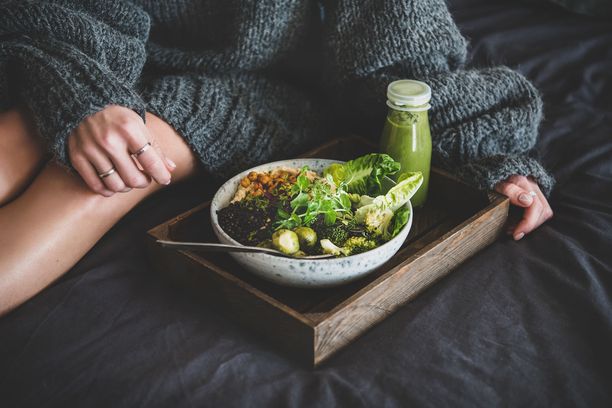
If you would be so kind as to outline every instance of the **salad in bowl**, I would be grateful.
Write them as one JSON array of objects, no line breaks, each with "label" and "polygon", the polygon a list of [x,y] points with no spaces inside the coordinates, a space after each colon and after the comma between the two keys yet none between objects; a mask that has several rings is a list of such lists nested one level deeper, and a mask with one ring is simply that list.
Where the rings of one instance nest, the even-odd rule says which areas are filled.
[{"label": "salad in bowl", "polygon": [[410,211],[406,204],[421,185],[423,179],[420,173],[405,173],[400,175],[396,183],[389,178],[399,173],[400,165],[387,155],[373,153],[342,163],[333,163],[318,172],[305,165],[300,168],[281,166],[269,170],[251,171],[242,177],[229,205],[219,210],[217,214],[220,227],[235,240],[244,245],[270,247],[297,258],[312,255],[330,254],[340,257],[351,256],[374,249],[395,237],[408,222]]},{"label": "salad in bowl", "polygon": [[[309,288],[331,287],[359,279],[382,265],[398,251],[409,233],[413,217],[410,199],[422,183],[422,177],[419,173],[399,174],[400,165],[387,155],[371,154],[346,162],[324,159],[294,159],[260,165],[236,175],[221,186],[213,198],[210,209],[213,230],[222,244],[273,247],[290,257],[263,253],[249,253],[231,252],[231,256],[247,270],[262,278],[281,285]],[[308,255],[331,254],[331,259],[310,259]]]}]

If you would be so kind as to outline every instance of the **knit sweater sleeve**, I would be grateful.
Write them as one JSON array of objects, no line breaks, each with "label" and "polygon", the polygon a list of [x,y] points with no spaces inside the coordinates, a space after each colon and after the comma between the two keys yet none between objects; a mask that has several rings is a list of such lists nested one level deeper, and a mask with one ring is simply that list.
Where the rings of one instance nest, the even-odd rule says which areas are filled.
[{"label": "knit sweater sleeve", "polygon": [[329,66],[330,88],[349,122],[358,124],[354,130],[379,136],[386,112],[385,93],[387,84],[398,79],[418,79],[427,82],[432,88],[431,120],[434,164],[450,170],[472,184],[484,189],[491,189],[499,182],[514,174],[534,177],[546,195],[552,188],[554,180],[529,153],[535,144],[538,128],[542,115],[542,103],[536,90],[523,76],[505,67],[464,70],[467,43],[458,30],[443,0],[412,0],[401,2],[390,0],[330,0],[325,7],[326,44]]},{"label": "knit sweater sleeve", "polygon": [[549,195],[554,185],[554,180],[533,155],[542,113],[542,102],[537,90],[524,76],[506,67],[497,67],[477,70],[462,70],[431,75],[426,79],[432,86],[432,102],[431,119],[433,150],[433,158],[438,165],[454,171],[458,176],[482,189],[493,189],[495,185],[513,175],[521,175],[535,178],[545,195]]},{"label": "knit sweater sleeve", "polygon": [[125,1],[71,0],[26,1],[4,1],[0,6],[0,95],[0,109],[4,110],[19,104],[28,108],[38,132],[55,158],[64,164],[69,165],[66,140],[71,131],[86,117],[113,103],[133,109],[144,118],[145,105],[134,89],[146,59],[145,45],[149,29],[149,16],[139,8]]}]

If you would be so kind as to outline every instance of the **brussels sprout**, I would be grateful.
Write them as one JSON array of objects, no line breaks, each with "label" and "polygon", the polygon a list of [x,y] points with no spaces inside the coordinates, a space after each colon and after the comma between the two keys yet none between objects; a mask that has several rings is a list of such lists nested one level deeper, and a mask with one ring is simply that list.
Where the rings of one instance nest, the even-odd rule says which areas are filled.
[{"label": "brussels sprout", "polygon": [[299,241],[301,247],[313,247],[317,242],[317,234],[312,228],[302,226],[292,230],[297,234]]},{"label": "brussels sprout", "polygon": [[290,230],[284,229],[280,229],[272,234],[272,244],[274,248],[286,254],[290,255],[295,253],[300,250],[298,235],[294,232]]}]

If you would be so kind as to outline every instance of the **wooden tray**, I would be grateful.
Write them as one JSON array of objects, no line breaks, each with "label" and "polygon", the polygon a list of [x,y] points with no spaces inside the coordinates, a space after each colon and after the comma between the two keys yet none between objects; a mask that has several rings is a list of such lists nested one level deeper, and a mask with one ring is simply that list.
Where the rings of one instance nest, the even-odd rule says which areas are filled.
[{"label": "wooden tray", "polygon": [[[360,281],[332,289],[300,289],[281,287],[258,278],[245,271],[227,254],[202,253],[162,248],[154,242],[158,239],[217,242],[210,225],[209,203],[204,203],[148,231],[148,249],[154,265],[159,271],[195,293],[196,297],[218,308],[261,335],[277,347],[311,366],[316,366],[382,320],[478,251],[493,242],[501,232],[508,215],[509,204],[508,199],[494,192],[486,194],[464,184],[443,171],[432,169],[428,202],[424,208],[415,210],[412,229],[401,250],[381,268]],[[377,150],[361,138],[345,138],[335,140],[303,156],[346,160]]]}]

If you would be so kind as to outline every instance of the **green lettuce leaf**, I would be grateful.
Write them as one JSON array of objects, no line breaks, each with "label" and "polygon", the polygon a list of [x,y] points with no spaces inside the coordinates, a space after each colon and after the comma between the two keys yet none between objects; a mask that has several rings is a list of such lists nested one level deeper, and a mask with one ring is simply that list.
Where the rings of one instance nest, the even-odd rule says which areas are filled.
[{"label": "green lettuce leaf", "polygon": [[395,237],[404,227],[407,223],[410,215],[410,208],[406,206],[403,206],[395,212],[388,229],[389,239]]},{"label": "green lettuce leaf", "polygon": [[337,186],[344,182],[347,193],[354,193],[364,195],[376,196],[382,193],[381,181],[383,177],[396,174],[400,169],[400,163],[396,162],[388,154],[382,154],[372,153],[355,159],[342,164],[337,163],[329,166],[323,172],[324,176],[330,175]]},{"label": "green lettuce leaf", "polygon": [[[418,190],[423,182],[423,178],[420,172],[414,173],[407,173],[400,176],[401,181],[384,195],[380,195],[374,198],[362,196],[355,214],[356,221],[364,224],[369,231],[382,238],[388,240],[392,238],[395,230],[399,231],[402,227],[397,227],[393,220],[395,216]],[[406,223],[408,218],[404,213],[400,217],[406,217]],[[402,219],[398,218],[397,222],[400,223]]]},{"label": "green lettuce leaf", "polygon": [[[421,172],[408,172],[400,175],[398,179],[398,183],[393,187],[383,196],[381,196],[385,206],[389,208],[393,211],[395,211],[407,203],[418,190],[423,182],[423,177]],[[376,201],[377,197],[374,201]]]}]

